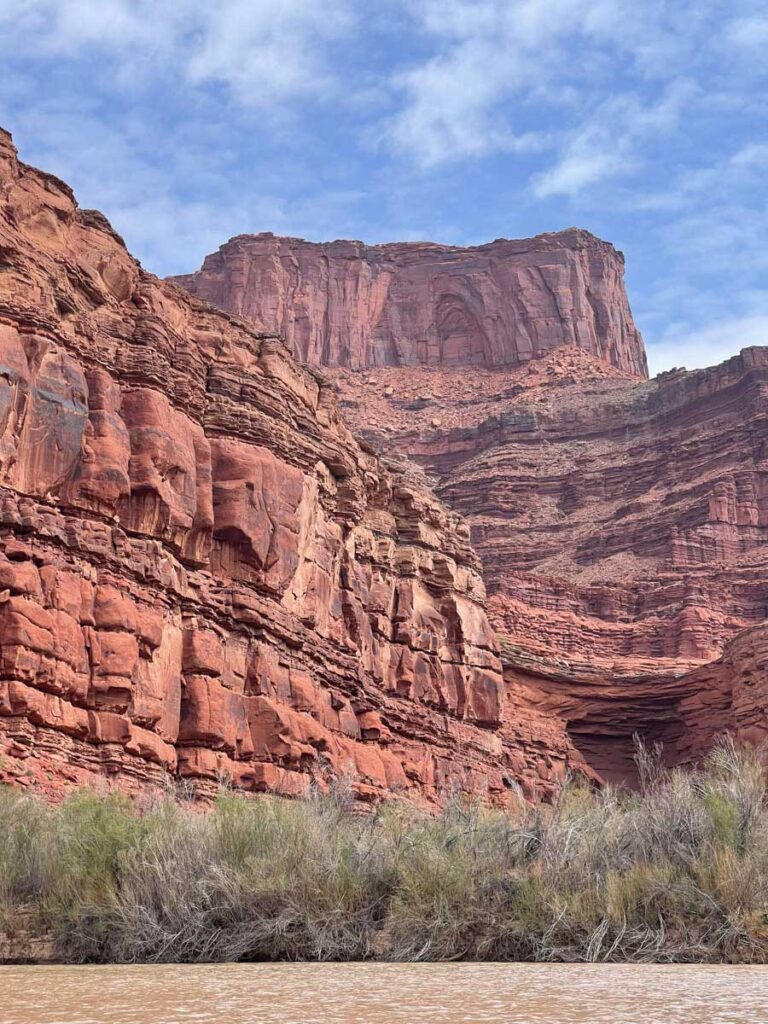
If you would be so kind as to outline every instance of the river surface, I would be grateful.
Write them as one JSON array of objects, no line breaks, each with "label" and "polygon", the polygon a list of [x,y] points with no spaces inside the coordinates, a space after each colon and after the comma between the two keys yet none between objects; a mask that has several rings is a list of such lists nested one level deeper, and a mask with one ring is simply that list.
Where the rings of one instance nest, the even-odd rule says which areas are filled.
[{"label": "river surface", "polygon": [[0,967],[0,1023],[5,1024],[765,1024],[768,1020],[768,967],[736,966],[636,966],[489,964],[401,965],[397,964],[255,965],[61,967],[57,966]]}]

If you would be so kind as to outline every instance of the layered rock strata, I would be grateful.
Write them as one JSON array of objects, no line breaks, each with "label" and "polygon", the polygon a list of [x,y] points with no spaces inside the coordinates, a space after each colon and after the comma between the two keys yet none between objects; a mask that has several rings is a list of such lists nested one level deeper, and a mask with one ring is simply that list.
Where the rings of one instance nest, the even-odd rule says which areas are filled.
[{"label": "layered rock strata", "polygon": [[623,291],[621,255],[585,232],[571,231],[520,242],[501,241],[465,250],[423,244],[367,247],[349,242],[323,246],[266,235],[236,237],[207,259],[200,271],[181,280],[185,287],[287,334],[301,358],[324,365],[336,383],[345,418],[375,447],[420,464],[446,503],[466,516],[489,591],[489,615],[501,639],[507,692],[519,718],[534,709],[542,720],[558,724],[581,758],[601,777],[619,781],[632,775],[633,734],[664,743],[670,762],[699,757],[721,730],[755,741],[768,733],[768,656],[761,626],[768,614],[768,349],[749,349],[719,367],[694,373],[675,371],[645,382],[645,356]]},{"label": "layered rock strata", "polygon": [[207,258],[199,272],[173,279],[195,295],[279,332],[299,359],[311,365],[359,369],[371,366],[515,366],[562,347],[577,347],[629,373],[645,377],[647,368],[643,344],[632,318],[623,283],[623,255],[584,230],[572,229],[524,240],[500,239],[485,245],[465,248],[427,243],[400,243],[370,246],[354,241],[318,243],[266,234],[236,236]]},{"label": "layered rock strata", "polygon": [[203,793],[225,781],[242,789],[294,794],[347,775],[362,800],[397,792],[430,802],[461,786],[501,800],[515,782],[546,794],[576,756],[564,731],[506,691],[467,527],[426,489],[418,476],[387,467],[353,436],[339,417],[333,389],[295,361],[277,337],[202,303],[141,269],[102,215],[79,208],[65,183],[19,162],[9,135],[1,133],[0,149],[0,777],[53,792],[106,774],[126,789],[188,779]]},{"label": "layered rock strata", "polygon": [[687,759],[704,750],[720,730],[752,739],[768,734],[768,656],[759,625],[768,619],[768,349],[748,349],[720,366],[697,372],[675,371],[643,383],[582,352],[561,350],[522,369],[507,371],[404,369],[334,371],[345,416],[375,445],[398,450],[425,467],[445,501],[466,515],[490,593],[489,614],[501,639],[508,683],[545,714],[560,717],[577,748],[600,775],[619,779],[631,771],[632,733],[665,742],[671,760]]},{"label": "layered rock strata", "polygon": [[[250,791],[297,794],[347,776],[360,799],[396,793],[432,802],[461,787],[500,802],[520,784],[526,794],[549,796],[569,768],[616,782],[632,777],[632,735],[663,743],[672,763],[699,758],[721,730],[756,743],[768,735],[768,349],[749,349],[717,368],[644,380],[644,354],[624,296],[619,254],[583,231],[461,250],[429,245],[324,247],[263,235],[234,239],[185,284],[252,320],[218,310],[141,270],[100,213],[79,210],[66,184],[19,163],[9,136],[0,133],[0,777],[55,793],[105,775],[125,788],[188,783],[208,794],[224,782]],[[298,364],[274,332],[284,331],[298,355],[326,367],[332,383]],[[488,619],[475,544],[490,592]]]}]

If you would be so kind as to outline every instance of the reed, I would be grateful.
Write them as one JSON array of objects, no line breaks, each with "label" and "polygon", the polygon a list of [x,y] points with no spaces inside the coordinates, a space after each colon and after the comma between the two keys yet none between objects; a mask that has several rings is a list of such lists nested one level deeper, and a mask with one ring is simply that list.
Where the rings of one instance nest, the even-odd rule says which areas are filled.
[{"label": "reed", "polygon": [[655,753],[638,748],[641,791],[595,790],[571,779],[551,806],[531,806],[521,798],[503,812],[457,796],[437,815],[403,804],[387,804],[368,816],[358,814],[344,790],[302,801],[222,795],[208,812],[162,797],[141,808],[120,796],[79,793],[57,807],[10,788],[0,789],[0,921],[21,913],[36,929],[53,935],[62,962],[139,962],[265,960],[494,960],[672,962],[765,961],[768,956],[768,815],[762,754],[724,740],[698,769],[666,771]]}]

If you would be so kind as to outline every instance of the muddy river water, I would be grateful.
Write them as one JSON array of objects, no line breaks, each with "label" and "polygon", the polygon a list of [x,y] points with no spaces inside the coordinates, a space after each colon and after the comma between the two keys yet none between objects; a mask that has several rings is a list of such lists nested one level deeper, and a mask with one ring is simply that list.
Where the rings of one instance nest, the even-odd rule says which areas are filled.
[{"label": "muddy river water", "polygon": [[60,967],[56,966],[0,967],[0,1023],[5,1024],[491,1024],[748,1024],[768,1023],[768,967],[733,966],[626,966],[495,964],[398,965],[394,964],[249,965]]}]

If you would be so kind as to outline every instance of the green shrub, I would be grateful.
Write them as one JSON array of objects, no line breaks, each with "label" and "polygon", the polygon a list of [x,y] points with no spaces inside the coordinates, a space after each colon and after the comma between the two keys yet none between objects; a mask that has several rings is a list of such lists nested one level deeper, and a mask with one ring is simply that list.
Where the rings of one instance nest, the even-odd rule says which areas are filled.
[{"label": "green shrub", "polygon": [[724,740],[697,771],[665,770],[657,756],[640,752],[642,788],[638,794],[568,782],[551,807],[518,801],[505,812],[457,799],[436,815],[403,803],[391,803],[366,816],[351,805],[347,791],[300,801],[223,794],[208,810],[189,808],[166,798],[142,809],[122,797],[80,793],[56,807],[9,788],[0,789],[0,914],[9,919],[18,911],[55,935],[62,960],[81,962],[403,959],[685,961],[762,961],[768,956],[768,819],[764,773],[759,752],[743,751]]}]

